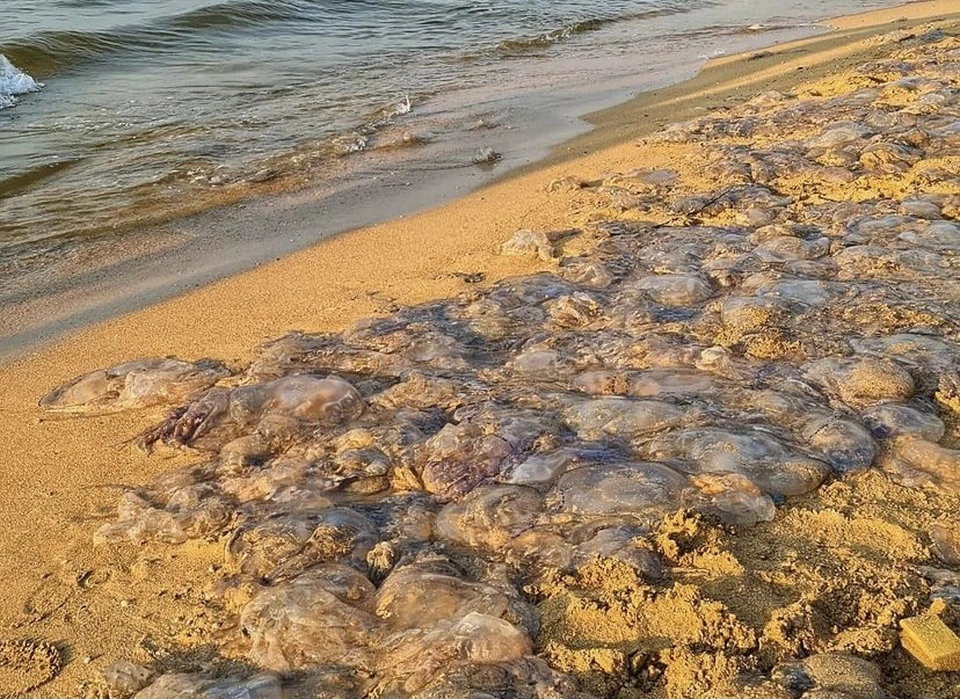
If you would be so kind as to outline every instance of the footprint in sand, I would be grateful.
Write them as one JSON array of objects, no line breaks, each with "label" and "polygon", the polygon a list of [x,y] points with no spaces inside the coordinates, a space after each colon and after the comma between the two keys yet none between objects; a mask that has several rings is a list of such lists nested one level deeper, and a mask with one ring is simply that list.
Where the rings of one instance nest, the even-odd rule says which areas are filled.
[{"label": "footprint in sand", "polygon": [[30,691],[53,679],[61,670],[61,654],[52,644],[43,641],[29,640],[0,640],[0,686],[3,696],[15,697]]}]

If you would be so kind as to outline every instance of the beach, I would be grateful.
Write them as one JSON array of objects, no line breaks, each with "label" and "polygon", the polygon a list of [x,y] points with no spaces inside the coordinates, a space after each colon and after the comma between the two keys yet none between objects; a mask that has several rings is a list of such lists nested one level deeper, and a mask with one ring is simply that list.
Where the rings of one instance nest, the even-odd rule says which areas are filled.
[{"label": "beach", "polygon": [[[224,591],[223,579],[232,569],[222,536],[197,536],[176,544],[154,542],[93,544],[95,532],[115,521],[121,495],[207,458],[190,449],[139,450],[132,441],[141,431],[162,421],[171,404],[83,417],[39,408],[36,402],[55,386],[90,371],[148,357],[215,358],[240,377],[263,343],[291,332],[340,333],[362,318],[388,318],[407,307],[482,293],[506,278],[558,273],[566,258],[589,257],[605,221],[683,224],[682,215],[710,219],[700,225],[762,228],[775,220],[735,218],[731,211],[703,214],[716,202],[705,198],[678,211],[662,209],[655,196],[639,214],[643,196],[624,184],[630,173],[670,173],[644,184],[654,194],[664,185],[689,198],[716,191],[718,160],[703,168],[711,137],[733,149],[770,146],[774,135],[721,131],[725,113],[762,94],[773,100],[826,99],[869,87],[852,69],[889,58],[891,51],[955,53],[959,19],[950,2],[936,0],[835,20],[836,32],[711,63],[692,81],[650,93],[590,118],[597,128],[559,147],[545,160],[445,205],[329,238],[298,252],[114,318],[126,300],[115,291],[70,334],[0,367],[4,477],[0,482],[0,659],[0,691],[39,697],[97,696],[103,670],[119,659],[149,667],[154,676],[179,672],[241,679],[258,670],[238,636],[236,614],[249,589]],[[640,585],[635,570],[612,556],[524,583],[523,604],[535,606],[541,623],[529,651],[577,684],[558,696],[720,696],[734,679],[755,669],[740,656],[803,658],[835,650],[882,665],[883,677],[870,679],[877,665],[840,668],[853,685],[830,685],[818,668],[804,670],[822,690],[817,696],[867,696],[886,681],[894,696],[956,697],[958,673],[926,671],[896,643],[897,621],[928,609],[932,584],[917,568],[937,568],[949,588],[958,568],[931,553],[930,526],[958,530],[956,485],[909,486],[875,468],[835,472],[822,487],[776,498],[777,516],[743,529],[683,510],[652,523],[649,551],[661,559],[660,583]],[[942,196],[936,221],[956,219],[956,154],[946,153],[940,180],[905,179],[907,170],[867,173],[844,195],[849,181],[793,181],[794,197],[805,191],[811,207],[831,199],[861,204],[887,198],[897,205],[922,187]],[[876,333],[924,327],[956,344],[955,318],[937,311],[958,301],[944,270],[930,309],[875,303]],[[668,662],[622,629],[639,624],[647,628],[704,626],[697,643],[677,643]],[[781,346],[791,338],[767,336],[750,345],[745,332],[729,344],[738,358],[794,362]],[[554,234],[551,254],[503,255],[500,248],[520,229]],[[716,115],[715,136],[657,138],[667,125]],[[936,409],[947,427],[939,446],[955,457],[960,423],[945,400]],[[358,696],[370,689],[358,680],[357,686],[296,687],[297,696]],[[305,201],[281,215],[284,230],[293,231],[322,215]],[[269,215],[270,208],[253,203],[234,210],[221,226],[249,225]],[[51,643],[53,653],[27,653],[19,641]],[[797,139],[819,137],[795,114]],[[427,681],[410,691],[389,687],[385,696],[413,696]],[[861,596],[843,594],[848,578],[864,590]],[[957,252],[940,252],[948,271]],[[882,166],[897,160],[895,154],[875,157]],[[939,105],[955,119],[956,101]],[[663,324],[688,322],[665,312]],[[955,611],[943,616],[957,630]],[[775,112],[789,126],[790,112]],[[877,218],[895,215],[881,206]]]},{"label": "beach", "polygon": [[[747,4],[729,0],[621,0],[601,6],[574,0],[560,6],[503,0],[489,7],[423,3],[381,14],[368,5],[257,0],[180,0],[172,7],[141,1],[119,13],[111,0],[84,7],[68,28],[56,9],[31,0],[11,0],[16,22],[0,42],[0,54],[10,67],[0,71],[0,97],[13,103],[0,111],[0,148],[7,156],[0,171],[0,361],[73,330],[130,311],[300,250],[325,237],[429,209],[544,159],[554,146],[591,130],[581,115],[690,78],[707,59],[825,33],[823,9],[810,0],[785,6],[768,0]],[[843,14],[889,4],[891,0],[836,0],[829,12]],[[494,164],[475,165],[472,159],[488,148],[498,155]]]}]

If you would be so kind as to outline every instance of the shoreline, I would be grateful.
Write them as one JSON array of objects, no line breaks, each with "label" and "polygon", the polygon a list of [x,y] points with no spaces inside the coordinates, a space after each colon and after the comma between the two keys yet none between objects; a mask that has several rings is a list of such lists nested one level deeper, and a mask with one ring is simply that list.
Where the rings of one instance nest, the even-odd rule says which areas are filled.
[{"label": "shoreline", "polygon": [[[84,372],[139,357],[174,354],[186,359],[214,356],[235,367],[248,361],[256,344],[291,330],[334,331],[359,318],[390,313],[395,307],[452,296],[473,288],[454,273],[486,275],[484,285],[509,276],[553,269],[548,263],[496,255],[496,248],[517,229],[564,230],[572,218],[588,222],[593,211],[580,209],[574,193],[545,191],[551,182],[572,175],[586,179],[611,171],[657,166],[689,152],[667,144],[637,148],[632,141],[668,115],[673,123],[778,84],[783,90],[872,57],[869,36],[959,13],[944,13],[949,3],[936,0],[851,17],[839,32],[778,47],[754,64],[770,68],[770,82],[739,84],[729,78],[743,57],[710,63],[699,77],[591,116],[600,126],[596,133],[573,140],[548,159],[435,209],[336,235],[277,260],[153,304],[148,297],[122,299],[115,312],[124,313],[123,302],[151,304],[145,308],[92,324],[97,312],[85,316],[80,329],[21,358],[0,364],[0,411],[7,427],[0,435],[0,452],[8,456],[0,494],[7,505],[0,514],[0,590],[0,638],[43,637],[70,650],[63,672],[43,689],[44,696],[67,696],[94,671],[139,645],[144,637],[193,648],[208,635],[211,620],[198,611],[209,592],[193,582],[222,555],[220,547],[203,542],[153,550],[146,559],[136,550],[91,547],[91,531],[112,518],[120,488],[141,485],[160,473],[196,460],[188,454],[146,455],[122,444],[144,425],[153,422],[163,411],[151,410],[82,419],[51,418],[36,409],[36,398],[57,384]],[[807,52],[791,60],[805,64],[803,70],[773,75],[778,55],[796,50],[798,44]],[[192,621],[171,635],[168,622],[180,615]],[[855,25],[871,15],[887,18],[867,28]],[[897,22],[897,12],[916,15],[904,25]],[[636,125],[637,114],[650,121]]]},{"label": "shoreline", "polygon": [[[816,80],[832,72],[849,68],[856,64],[882,55],[884,49],[880,47],[868,48],[862,42],[875,34],[877,27],[884,25],[906,28],[925,21],[925,1],[916,0],[895,7],[829,19],[817,24],[831,28],[827,32],[807,38],[748,52],[708,60],[695,77],[682,83],[644,92],[627,102],[584,115],[584,119],[593,127],[590,131],[559,145],[543,163],[547,165],[561,162],[623,142],[626,138],[641,138],[668,124],[686,120],[686,115],[721,108],[727,103],[739,101],[782,84],[785,72],[796,71],[796,84]],[[743,71],[739,67],[747,64],[751,70]],[[959,10],[945,16],[960,16]]]},{"label": "shoreline", "polygon": [[[510,138],[514,146],[496,169],[486,170],[472,166],[421,172],[413,182],[406,171],[386,168],[377,176],[375,188],[346,175],[342,182],[283,189],[279,181],[252,195],[223,191],[224,203],[162,223],[134,228],[115,237],[109,235],[77,245],[66,239],[44,254],[49,260],[27,274],[10,273],[8,289],[0,288],[0,362],[9,362],[78,329],[122,315],[290,255],[332,237],[434,208],[469,193],[608,147],[628,138],[646,135],[665,123],[692,118],[707,107],[722,103],[723,99],[701,101],[709,94],[722,89],[724,98],[735,98],[751,91],[736,75],[759,68],[766,69],[769,85],[785,84],[776,64],[784,47],[796,47],[808,54],[847,44],[868,29],[852,25],[758,50],[767,56],[740,69],[757,50],[710,60],[693,77],[673,83],[668,75],[666,86],[643,91],[636,97],[614,105],[573,119],[560,113],[549,127],[558,142],[548,149],[523,144],[512,131]],[[892,22],[892,10],[877,10],[850,17],[877,17]],[[908,17],[922,13],[913,2],[899,13]],[[339,163],[345,174],[352,165]],[[370,206],[370,197],[377,197],[377,206]],[[825,20],[817,26],[826,27],[834,20]]]}]

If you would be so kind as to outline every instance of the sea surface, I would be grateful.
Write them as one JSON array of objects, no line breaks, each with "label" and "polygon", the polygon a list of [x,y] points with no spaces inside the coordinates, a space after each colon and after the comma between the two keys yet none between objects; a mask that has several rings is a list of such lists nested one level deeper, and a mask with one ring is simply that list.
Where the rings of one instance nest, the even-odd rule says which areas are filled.
[{"label": "sea surface", "polygon": [[542,155],[550,145],[585,128],[578,115],[626,99],[639,91],[688,77],[707,58],[824,31],[815,23],[827,17],[895,3],[882,0],[567,0],[219,0],[2,0],[0,20],[0,266],[56,250],[61,243],[114,235],[254,194],[336,181],[371,182],[384,172],[417,174],[433,169],[502,171]]}]

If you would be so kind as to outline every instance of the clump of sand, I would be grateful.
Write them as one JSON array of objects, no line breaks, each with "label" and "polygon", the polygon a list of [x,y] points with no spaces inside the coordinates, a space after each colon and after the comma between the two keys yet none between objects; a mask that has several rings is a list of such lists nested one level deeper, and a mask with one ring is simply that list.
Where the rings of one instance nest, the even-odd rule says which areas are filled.
[{"label": "clump of sand", "polygon": [[956,526],[960,497],[914,490],[894,484],[880,473],[862,473],[845,478],[783,506],[774,522],[758,524],[746,537],[683,510],[662,520],[653,540],[669,566],[665,581],[645,581],[629,565],[602,558],[570,575],[548,570],[531,588],[543,617],[539,646],[557,667],[578,676],[588,688],[603,696],[638,697],[660,690],[672,699],[712,696],[788,696],[786,688],[772,680],[751,686],[750,671],[777,678],[779,669],[808,656],[826,653],[854,654],[881,664],[893,695],[950,697],[955,677],[926,672],[898,644],[898,619],[926,610],[932,586],[922,573],[923,567],[935,564],[930,547],[930,529],[944,516]]}]

